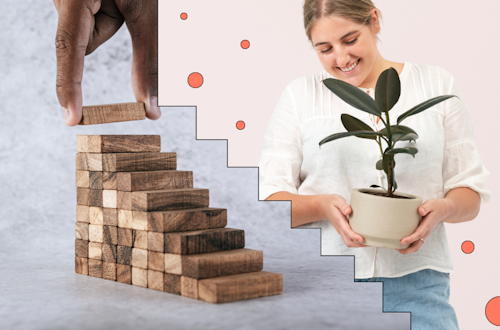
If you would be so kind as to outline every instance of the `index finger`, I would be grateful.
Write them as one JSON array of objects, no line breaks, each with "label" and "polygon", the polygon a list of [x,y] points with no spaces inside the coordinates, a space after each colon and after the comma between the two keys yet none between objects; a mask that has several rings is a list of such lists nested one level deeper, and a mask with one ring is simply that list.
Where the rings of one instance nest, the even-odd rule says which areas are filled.
[{"label": "index finger", "polygon": [[94,2],[93,0],[83,0],[81,1],[61,1],[57,7],[59,16],[55,42],[56,49],[57,65],[56,91],[59,102],[63,108],[65,122],[68,126],[72,126],[76,125],[80,122],[82,113],[82,99],[81,84],[82,80],[84,59],[92,25]]}]

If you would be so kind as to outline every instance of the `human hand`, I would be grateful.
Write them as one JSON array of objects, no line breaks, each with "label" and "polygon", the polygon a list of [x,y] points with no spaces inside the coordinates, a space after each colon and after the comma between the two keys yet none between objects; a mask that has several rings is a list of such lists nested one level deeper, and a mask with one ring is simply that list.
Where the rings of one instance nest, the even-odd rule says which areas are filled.
[{"label": "human hand", "polygon": [[146,105],[146,116],[150,119],[158,119],[161,115],[157,102],[157,74],[158,70],[157,59],[157,27],[158,23],[157,10],[157,0],[53,0],[59,16],[56,38],[57,73],[56,86],[57,97],[63,109],[64,121],[69,126],[77,125],[80,121],[82,116],[82,96],[81,85],[83,73],[84,57],[92,52],[100,45],[110,38],[121,26],[125,20],[132,38],[133,54],[132,73],[131,77],[132,87],[136,100]]},{"label": "human hand", "polygon": [[368,245],[358,244],[364,242],[364,238],[353,231],[348,221],[346,216],[350,214],[352,211],[351,207],[347,204],[345,200],[342,196],[335,194],[331,194],[327,195],[319,195],[321,198],[320,205],[325,216],[335,228],[343,240],[347,247],[366,247]]},{"label": "human hand", "polygon": [[402,239],[400,243],[404,244],[411,243],[409,247],[405,249],[395,249],[402,254],[409,254],[418,251],[424,243],[420,238],[424,239],[428,237],[433,229],[437,224],[445,219],[450,212],[450,208],[451,206],[448,200],[444,199],[430,199],[421,205],[418,209],[419,214],[423,217],[414,233],[411,235]]}]

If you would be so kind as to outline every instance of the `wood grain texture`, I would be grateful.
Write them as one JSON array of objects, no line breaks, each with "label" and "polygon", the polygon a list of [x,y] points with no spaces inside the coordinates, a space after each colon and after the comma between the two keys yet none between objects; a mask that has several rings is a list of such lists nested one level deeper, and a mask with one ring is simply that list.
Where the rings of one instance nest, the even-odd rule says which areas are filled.
[{"label": "wood grain texture", "polygon": [[88,249],[89,241],[82,240],[78,239],[75,239],[75,256],[77,257],[84,258],[88,258]]},{"label": "wood grain texture", "polygon": [[208,207],[209,203],[209,189],[189,188],[186,189],[163,190],[155,191],[150,191],[132,192],[132,210],[145,212],[152,211],[164,211],[176,209],[190,209],[195,208]]},{"label": "wood grain texture", "polygon": [[102,243],[92,242],[93,241],[89,242],[89,259],[102,260]]},{"label": "wood grain texture", "polygon": [[117,279],[116,263],[105,262],[103,260],[102,269],[103,277],[101,278],[114,281],[118,280]]},{"label": "wood grain texture", "polygon": [[75,179],[75,183],[76,187],[94,189],[103,189],[103,172],[93,171],[88,171],[76,170]]},{"label": "wood grain texture", "polygon": [[274,295],[281,294],[283,289],[283,280],[281,274],[261,271],[257,272],[218,277],[198,280],[198,291],[199,299],[205,301],[212,303],[222,303],[241,300]]},{"label": "wood grain texture", "polygon": [[117,235],[118,243],[117,245],[125,246],[129,247],[133,247],[133,234],[132,229],[121,228],[117,228]]},{"label": "wood grain texture", "polygon": [[89,218],[90,224],[95,225],[102,225],[104,224],[103,209],[100,207],[95,207],[91,206],[93,207],[89,207]]},{"label": "wood grain texture", "polygon": [[235,249],[240,249],[244,247],[244,230],[226,228],[222,228],[216,229],[174,233],[164,233],[164,253],[187,254],[195,254],[212,252]]},{"label": "wood grain texture", "polygon": [[248,249],[235,249],[237,250],[232,250],[191,255],[182,255],[182,275],[199,279],[217,277],[237,274],[262,271],[263,265],[263,252],[261,251]]},{"label": "wood grain texture", "polygon": [[154,152],[160,152],[161,146],[160,135],[77,135],[77,152],[90,153],[119,153]]},{"label": "wood grain texture", "polygon": [[133,229],[139,230],[143,230],[148,231],[148,212],[132,211],[132,215],[133,221],[132,225]]},{"label": "wood grain texture", "polygon": [[102,190],[102,195],[103,199],[102,203],[103,207],[110,208],[114,208],[116,209],[118,204],[117,201],[117,191],[115,190]]},{"label": "wood grain texture", "polygon": [[174,294],[181,295],[181,276],[179,275],[170,274],[164,273],[164,292],[166,292]]},{"label": "wood grain texture", "polygon": [[152,270],[148,270],[148,288],[155,290],[162,291],[163,293],[164,289],[164,279],[163,272]]},{"label": "wood grain texture", "polygon": [[89,228],[87,223],[80,222],[76,222],[75,225],[75,235],[76,239],[84,240],[88,241],[89,239]]},{"label": "wood grain texture", "polygon": [[120,209],[118,209],[118,227],[122,228],[133,229],[133,215],[132,211]]},{"label": "wood grain texture", "polygon": [[164,253],[164,258],[165,270],[164,270],[166,273],[178,275],[182,275],[182,255],[169,253]]},{"label": "wood grain texture", "polygon": [[85,258],[75,257],[75,271],[76,273],[84,275],[88,275],[88,258]]},{"label": "wood grain texture", "polygon": [[[177,210],[158,212],[142,212],[143,216],[147,216],[148,224],[148,230],[156,232],[174,232],[191,231],[209,229],[224,228],[227,224],[227,210],[219,208],[200,208],[196,209]],[[142,213],[138,211],[134,211],[134,217],[136,213]]]},{"label": "wood grain texture", "polygon": [[103,184],[103,189],[110,190],[115,190],[117,189],[116,180],[116,172],[102,172],[103,174],[103,181],[102,186]]},{"label": "wood grain texture", "polygon": [[102,207],[102,190],[97,190],[86,188],[77,188],[77,204],[80,205],[89,206]]},{"label": "wood grain texture", "polygon": [[157,271],[164,272],[165,270],[164,258],[164,254],[162,253],[152,251],[148,251],[148,269],[156,270]]},{"label": "wood grain texture", "polygon": [[102,259],[104,262],[111,263],[117,263],[117,246],[115,245],[106,244],[102,244]]},{"label": "wood grain texture", "polygon": [[148,271],[145,269],[134,267],[132,267],[132,285],[138,286],[142,287],[147,288],[148,280]]},{"label": "wood grain texture", "polygon": [[147,232],[148,234],[148,250],[151,251],[159,252],[163,253],[164,251],[164,235],[163,233],[151,232]]},{"label": "wood grain texture", "polygon": [[148,248],[148,231],[132,230],[133,242],[133,247],[145,250],[149,249]]},{"label": "wood grain texture", "polygon": [[117,262],[118,264],[127,265],[131,265],[132,252],[132,248],[130,247],[121,246],[117,246]]},{"label": "wood grain texture", "polygon": [[128,284],[132,284],[132,270],[131,266],[128,265],[116,264],[117,277],[117,281],[121,283]]},{"label": "wood grain texture", "polygon": [[76,170],[89,171],[103,171],[103,158],[102,154],[79,153],[78,154],[77,152],[75,161],[76,165]]},{"label": "wood grain texture", "polygon": [[118,226],[118,213],[117,209],[109,208],[103,208],[103,225],[116,226]]},{"label": "wood grain texture", "polygon": [[[176,152],[161,152],[159,153],[130,153],[102,154],[102,167],[103,171],[112,172],[124,172],[147,171],[176,170]],[[92,153],[87,155],[93,155]]]},{"label": "wood grain texture", "polygon": [[167,170],[169,171],[154,171],[132,172],[118,172],[116,176],[117,190],[130,192],[135,191],[162,190],[189,188],[193,188],[193,172],[189,171]]},{"label": "wood grain texture", "polygon": [[82,118],[79,125],[91,125],[108,123],[141,120],[146,119],[146,112],[144,103],[121,103],[117,104],[112,104],[88,106],[82,106]]},{"label": "wood grain texture", "polygon": [[198,280],[191,278],[183,276],[181,276],[181,295],[187,297],[195,299],[198,299]]},{"label": "wood grain texture", "polygon": [[104,229],[102,225],[94,225],[90,224],[89,227],[89,240],[93,242],[102,243],[103,243],[104,233]]},{"label": "wood grain texture", "polygon": [[117,245],[117,229],[119,229],[115,226],[108,226],[104,225],[103,228],[103,242],[104,244],[108,244]]},{"label": "wood grain texture", "polygon": [[88,223],[86,224],[90,223],[89,214],[89,206],[80,205],[76,205],[76,220],[77,222]]},{"label": "wood grain texture", "polygon": [[132,253],[131,266],[136,267],[144,269],[148,269],[148,251],[146,250],[141,249],[137,248],[132,248]]},{"label": "wood grain texture", "polygon": [[117,191],[117,208],[119,209],[132,211],[132,192]]},{"label": "wood grain texture", "polygon": [[88,259],[89,273],[89,275],[95,277],[102,278],[103,273],[102,272],[102,260]]}]

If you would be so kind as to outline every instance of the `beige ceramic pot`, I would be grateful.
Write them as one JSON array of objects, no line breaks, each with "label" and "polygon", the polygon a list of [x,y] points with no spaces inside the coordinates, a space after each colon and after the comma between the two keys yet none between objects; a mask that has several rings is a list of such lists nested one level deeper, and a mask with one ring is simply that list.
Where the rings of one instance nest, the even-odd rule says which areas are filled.
[{"label": "beige ceramic pot", "polygon": [[412,234],[418,226],[421,218],[418,212],[418,207],[422,205],[422,198],[414,195],[398,192],[394,195],[409,197],[408,199],[392,198],[381,196],[372,195],[364,192],[386,192],[380,189],[358,188],[351,191],[351,205],[352,212],[349,216],[349,222],[353,231],[363,236],[364,240],[363,244],[376,247],[386,247],[396,249],[406,249],[411,244],[400,244],[401,239]]}]

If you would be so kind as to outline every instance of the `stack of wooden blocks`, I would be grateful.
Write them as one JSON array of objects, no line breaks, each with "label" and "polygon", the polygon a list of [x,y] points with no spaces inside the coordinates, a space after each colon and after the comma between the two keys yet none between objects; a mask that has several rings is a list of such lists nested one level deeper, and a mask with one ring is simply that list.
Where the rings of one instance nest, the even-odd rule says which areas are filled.
[{"label": "stack of wooden blocks", "polygon": [[161,152],[160,136],[150,135],[78,135],[77,140],[76,173],[77,199],[75,254],[75,269],[78,273],[171,293],[215,303],[226,302],[273,295],[282,293],[282,275],[263,271],[263,252],[244,248],[244,230],[227,228],[227,209],[209,208],[209,190],[193,188],[193,173],[189,171],[178,171],[175,152]]}]

